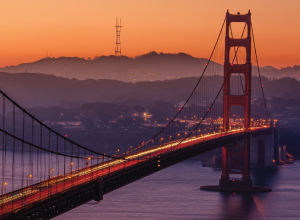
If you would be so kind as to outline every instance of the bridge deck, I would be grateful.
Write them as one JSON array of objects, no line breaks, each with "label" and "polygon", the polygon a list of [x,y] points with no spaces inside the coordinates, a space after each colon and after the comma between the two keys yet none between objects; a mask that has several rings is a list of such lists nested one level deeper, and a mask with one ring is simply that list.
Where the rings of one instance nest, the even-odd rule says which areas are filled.
[{"label": "bridge deck", "polygon": [[[210,134],[188,138],[184,140],[181,139],[158,146],[147,149],[141,150],[138,152],[127,154],[121,159],[115,159],[107,161],[66,174],[51,178],[46,181],[3,195],[0,199],[0,214],[6,219],[8,216],[23,212],[33,207],[37,203],[50,200],[68,191],[79,189],[78,187],[85,185],[90,182],[97,180],[101,181],[107,179],[116,173],[121,172],[131,167],[137,166],[153,159],[158,160],[158,156],[163,157],[163,155],[168,155],[176,152],[203,144],[216,139],[225,138],[233,135],[250,134],[261,131],[270,130],[270,126],[265,126],[261,127],[255,127],[248,130],[240,129],[217,133]],[[120,186],[116,186],[109,189],[108,188],[103,190],[102,195],[122,186],[121,184]],[[161,169],[167,167],[162,165]]]}]

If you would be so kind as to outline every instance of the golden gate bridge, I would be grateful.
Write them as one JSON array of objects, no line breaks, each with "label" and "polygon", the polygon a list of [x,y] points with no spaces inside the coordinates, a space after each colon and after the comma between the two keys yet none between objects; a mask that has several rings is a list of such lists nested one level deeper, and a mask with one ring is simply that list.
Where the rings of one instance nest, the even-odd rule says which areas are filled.
[{"label": "golden gate bridge", "polygon": [[[270,191],[270,188],[253,187],[250,172],[250,140],[255,137],[271,134],[277,124],[270,120],[263,91],[256,51],[250,11],[246,14],[230,14],[228,10],[212,52],[192,91],[176,114],[159,133],[155,134],[151,139],[125,152],[118,152],[114,155],[107,155],[97,150],[99,147],[88,148],[71,140],[67,137],[57,132],[40,120],[36,118],[1,90],[2,100],[0,104],[1,113],[0,118],[1,174],[0,219],[49,219],[68,211],[91,200],[99,201],[103,199],[103,195],[139,179],[177,163],[202,153],[222,147],[222,175],[218,186],[206,186],[201,189],[228,191]],[[264,117],[251,117],[251,109],[255,100],[260,98],[264,101],[260,108]],[[252,72],[251,54],[252,46],[255,52],[255,57],[258,70],[258,75],[254,78]],[[234,31],[231,24],[237,22],[245,25],[237,38],[233,36]],[[215,75],[224,75],[224,80],[220,83],[207,83],[214,80]],[[238,174],[242,175],[242,180],[231,179],[229,174]],[[261,87],[261,93],[254,92],[253,87]],[[223,66],[210,65],[211,62],[224,63]],[[210,98],[213,93],[214,99]]]}]

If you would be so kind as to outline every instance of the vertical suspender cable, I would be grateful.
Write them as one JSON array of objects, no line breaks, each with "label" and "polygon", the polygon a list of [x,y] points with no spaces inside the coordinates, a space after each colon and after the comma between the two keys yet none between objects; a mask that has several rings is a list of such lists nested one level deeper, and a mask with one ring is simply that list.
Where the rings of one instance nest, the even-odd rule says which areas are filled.
[{"label": "vertical suspender cable", "polygon": [[256,48],[253,29],[252,24],[251,22],[251,24],[251,30],[252,34],[253,42],[255,53],[257,66],[258,70],[259,76],[261,87],[261,89],[263,97],[265,108],[268,120],[269,118],[270,120],[269,115],[266,102],[264,91],[262,82],[261,77],[259,65],[258,60]]},{"label": "vertical suspender cable", "polygon": [[[4,178],[3,176],[3,181],[6,182],[6,146],[5,142],[6,136],[3,132],[3,143],[2,145],[4,149],[3,157],[3,161],[2,164],[3,162],[2,169],[3,174]],[[5,98],[3,95],[3,127],[2,125],[4,131],[5,129]]]},{"label": "vertical suspender cable", "polygon": [[[56,153],[56,158],[57,172],[57,176],[59,175],[59,171],[60,165],[59,167],[60,162],[59,164],[59,159],[58,154],[57,154]],[[58,153],[58,139],[58,135],[56,135],[56,152]],[[57,191],[57,181],[56,183],[56,193]]]},{"label": "vertical suspender cable", "polygon": [[[51,170],[53,169],[52,160],[52,153],[48,153],[48,169]],[[49,138],[48,143],[48,150],[52,149],[51,148],[51,133],[49,130],[48,135],[48,140]],[[51,179],[51,176],[50,177]]]},{"label": "vertical suspender cable", "polygon": [[[39,156],[40,160],[40,181],[42,181],[42,170],[43,172],[42,165],[42,155],[43,153],[41,149],[40,151],[40,158]],[[40,146],[42,149],[42,126],[40,126]]]},{"label": "vertical suspender cable", "polygon": [[[14,185],[15,169],[15,139],[13,138],[13,150],[12,165],[12,189],[14,192]],[[15,135],[15,105],[13,105],[13,136]]]},{"label": "vertical suspender cable", "polygon": [[[30,164],[29,171],[29,175],[32,174],[33,176],[33,150],[31,144],[30,146]],[[34,141],[34,122],[32,118],[31,123],[32,121],[31,126],[32,124],[31,142],[33,145]]]},{"label": "vertical suspender cable", "polygon": [[[65,187],[65,183],[66,169],[66,158],[64,155],[64,189]],[[64,140],[64,154],[66,154],[66,140]]]},{"label": "vertical suspender cable", "polygon": [[[22,156],[21,163],[22,169],[21,167],[22,171],[22,184],[21,186],[23,190],[24,185],[23,187],[24,175],[24,142],[22,141],[22,147],[21,145],[22,151]],[[22,126],[22,139],[23,141],[25,137],[25,115],[23,112],[22,117],[23,121]]]}]

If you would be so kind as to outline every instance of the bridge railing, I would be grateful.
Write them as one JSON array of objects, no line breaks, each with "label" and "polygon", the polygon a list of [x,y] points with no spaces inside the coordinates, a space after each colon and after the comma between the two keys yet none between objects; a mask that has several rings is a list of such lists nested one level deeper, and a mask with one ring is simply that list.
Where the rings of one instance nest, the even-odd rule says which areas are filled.
[{"label": "bridge railing", "polygon": [[[203,131],[196,130],[185,137],[183,138],[178,138],[175,140],[165,142],[167,143],[161,142],[159,142],[159,143],[155,145],[155,141],[153,139],[148,141],[148,142],[142,144],[136,148],[125,152],[117,156],[121,157],[125,157],[133,153],[135,153],[151,149],[154,149],[160,146],[162,146],[166,144],[177,144],[179,145],[186,140],[190,140],[190,139],[202,137],[203,141],[208,138],[214,134],[217,134],[221,136],[226,135],[228,135],[228,132],[233,132],[237,131],[244,130],[244,127],[239,124],[238,125],[234,125],[230,126],[229,130],[225,131],[221,128],[222,129],[211,131],[213,132],[204,131],[204,129],[201,130]],[[271,120],[259,119],[257,120],[251,120],[251,129],[260,128],[266,126],[270,126],[272,122]]]}]

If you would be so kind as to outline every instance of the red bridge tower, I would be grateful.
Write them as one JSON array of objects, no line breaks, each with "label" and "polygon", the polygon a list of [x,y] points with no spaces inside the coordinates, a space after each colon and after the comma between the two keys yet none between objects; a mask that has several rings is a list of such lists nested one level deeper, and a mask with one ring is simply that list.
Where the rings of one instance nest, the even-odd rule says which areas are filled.
[{"label": "red bridge tower", "polygon": [[[227,11],[226,16],[226,26],[225,49],[224,76],[223,99],[223,127],[224,131],[228,131],[230,129],[229,124],[230,111],[232,106],[240,106],[243,108],[244,116],[244,127],[246,130],[243,135],[239,137],[239,141],[233,141],[234,144],[227,145],[222,147],[222,172],[218,187],[214,185],[210,186],[202,186],[199,188],[203,190],[216,191],[262,192],[271,192],[271,187],[253,187],[250,175],[250,142],[251,134],[250,130],[251,112],[251,74],[252,70],[251,61],[251,15],[249,10],[248,14],[240,15],[239,13],[235,15],[231,14]],[[233,74],[243,74],[245,78],[244,94],[240,95],[232,95],[230,87],[230,79]],[[229,37],[229,30],[231,22],[241,22],[245,24],[244,34],[246,30],[246,38],[236,39]],[[244,47],[246,52],[246,62],[243,64],[233,64],[233,60],[229,59],[235,59],[236,54],[231,58],[229,57],[231,47],[237,53],[236,49],[240,47]],[[242,174],[242,179],[229,179],[230,174]],[[232,139],[230,141],[226,143],[232,143]]]},{"label": "red bridge tower", "polygon": [[[251,16],[250,11],[244,15],[239,14],[235,15],[231,14],[227,11],[226,18],[226,27],[225,50],[224,75],[225,84],[223,90],[223,128],[228,131],[229,127],[229,123],[230,111],[232,106],[242,106],[244,113],[244,125],[245,129],[250,129],[251,109],[251,31]],[[246,138],[242,147],[237,141],[233,147],[225,146],[222,147],[222,173],[219,185],[220,188],[228,188],[235,187],[234,180],[229,179],[229,174],[242,174],[242,181],[237,185],[242,188],[247,189],[252,188],[252,181],[250,177],[250,138]],[[243,95],[232,95],[230,89],[230,78],[232,74],[238,74],[236,73],[245,75],[245,87]],[[234,39],[229,37],[229,27],[232,22],[242,22],[246,24],[246,38],[240,39]],[[246,51],[246,64],[233,64],[232,60],[229,60],[230,48],[234,49],[236,47],[244,47]],[[228,164],[230,160],[232,164]],[[235,171],[231,171],[234,167]],[[241,164],[242,160],[244,164]]]}]

